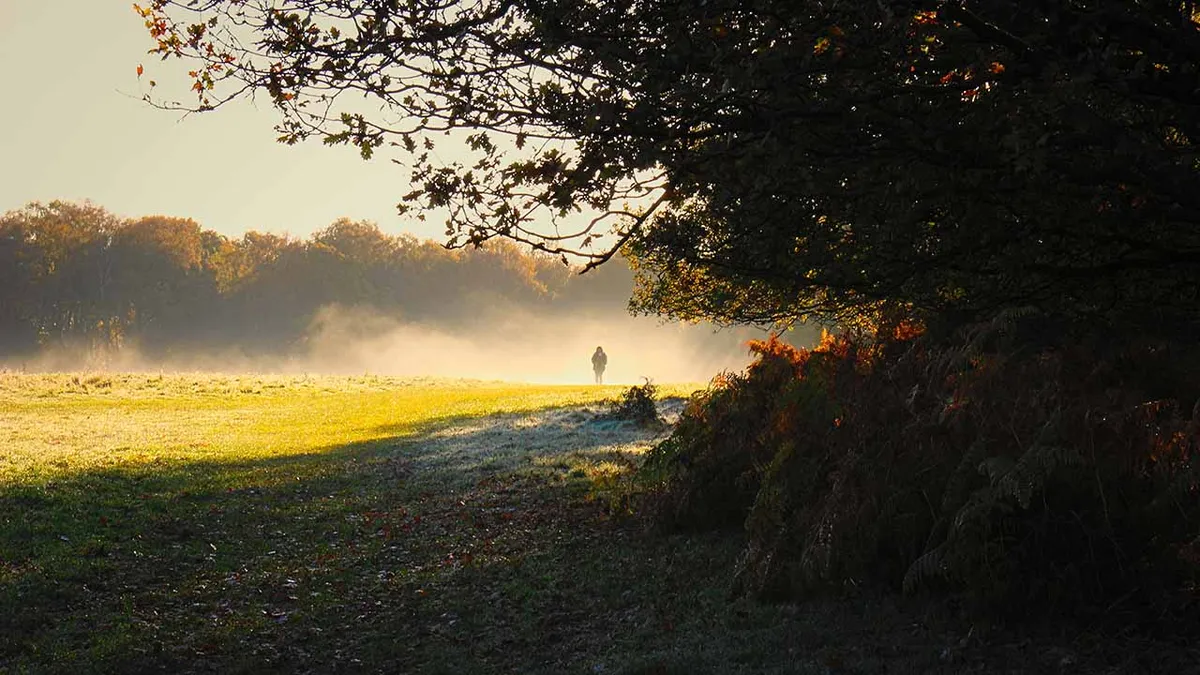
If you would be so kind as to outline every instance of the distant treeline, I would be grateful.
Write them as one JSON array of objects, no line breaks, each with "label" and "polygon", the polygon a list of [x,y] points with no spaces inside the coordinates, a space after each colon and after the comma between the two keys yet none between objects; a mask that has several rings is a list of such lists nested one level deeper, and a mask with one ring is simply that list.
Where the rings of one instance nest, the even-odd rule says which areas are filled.
[{"label": "distant treeline", "polygon": [[371,222],[340,219],[305,240],[251,231],[238,238],[225,237],[187,218],[150,216],[134,219],[121,218],[94,204],[58,202],[34,203],[0,216],[0,357],[25,357],[56,347],[107,351],[134,345],[144,354],[163,356],[190,349],[236,348],[248,354],[276,352],[298,346],[319,309],[329,305],[368,307],[405,320],[449,328],[478,326],[478,319],[505,310],[528,310],[551,315],[610,315],[624,310],[633,283],[628,268],[617,262],[582,276],[559,259],[496,241],[477,249],[448,250],[434,241],[421,241],[410,235],[388,235]]}]

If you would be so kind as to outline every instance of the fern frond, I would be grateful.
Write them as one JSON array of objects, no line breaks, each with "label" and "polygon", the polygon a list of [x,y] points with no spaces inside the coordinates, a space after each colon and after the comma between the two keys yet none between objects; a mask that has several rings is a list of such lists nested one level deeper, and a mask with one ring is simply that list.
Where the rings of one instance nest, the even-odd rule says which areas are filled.
[{"label": "fern frond", "polygon": [[982,437],[977,439],[970,445],[948,480],[944,491],[941,508],[943,514],[947,514],[961,506],[969,495],[968,489],[972,474],[986,453],[986,441]]},{"label": "fern frond", "polygon": [[1009,473],[1016,465],[1016,461],[1010,457],[1001,455],[988,458],[980,463],[977,467],[978,472],[988,478],[990,484],[994,486],[1001,478]]},{"label": "fern frond", "polygon": [[1057,468],[1067,466],[1081,466],[1085,460],[1074,450],[1061,445],[1043,445],[1035,444],[1026,451],[1011,469],[999,477],[993,484],[998,496],[1015,499],[1022,509],[1028,509],[1033,495],[1044,487],[1047,480]]},{"label": "fern frond", "polygon": [[922,587],[931,579],[948,579],[951,571],[947,559],[947,544],[942,544],[919,557],[909,566],[903,578],[902,589],[905,594],[910,594]]},{"label": "fern frond", "polygon": [[983,487],[973,492],[971,496],[963,506],[958,509],[947,534],[947,542],[960,537],[973,528],[985,525],[993,511],[1010,512],[1011,508],[1007,503],[999,499],[995,490],[990,487]]}]

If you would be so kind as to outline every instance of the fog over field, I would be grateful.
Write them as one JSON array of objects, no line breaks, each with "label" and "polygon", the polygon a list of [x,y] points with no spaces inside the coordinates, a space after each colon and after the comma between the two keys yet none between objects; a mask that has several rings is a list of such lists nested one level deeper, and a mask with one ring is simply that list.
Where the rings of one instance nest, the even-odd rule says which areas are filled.
[{"label": "fog over field", "polygon": [[288,366],[320,372],[348,374],[366,372],[394,375],[427,375],[551,383],[571,383],[591,381],[590,357],[596,346],[602,346],[609,357],[605,383],[640,383],[644,377],[659,382],[704,382],[722,370],[739,370],[749,362],[745,340],[766,337],[765,331],[746,328],[715,330],[711,326],[665,323],[656,318],[619,315],[602,318],[591,316],[578,319],[546,318],[523,312],[490,318],[482,327],[458,331],[406,323],[356,310],[327,308],[318,314],[309,336],[307,354]]},{"label": "fog over field", "polygon": [[[604,379],[605,384],[636,384],[648,379],[655,382],[705,382],[721,371],[738,371],[750,362],[746,341],[767,338],[767,330],[748,327],[718,328],[708,324],[692,324],[615,312],[603,315],[587,312],[574,319],[560,316],[541,316],[522,308],[498,309],[473,321],[452,326],[403,319],[366,308],[332,305],[320,308],[302,339],[275,354],[249,354],[237,348],[174,350],[165,354],[144,354],[134,345],[101,352],[79,348],[54,348],[33,358],[9,359],[2,367],[29,372],[78,371],[177,371],[188,372],[422,376],[562,384],[592,382],[590,356],[598,345],[610,356]],[[811,343],[811,330],[802,328],[784,337],[799,344]]]}]

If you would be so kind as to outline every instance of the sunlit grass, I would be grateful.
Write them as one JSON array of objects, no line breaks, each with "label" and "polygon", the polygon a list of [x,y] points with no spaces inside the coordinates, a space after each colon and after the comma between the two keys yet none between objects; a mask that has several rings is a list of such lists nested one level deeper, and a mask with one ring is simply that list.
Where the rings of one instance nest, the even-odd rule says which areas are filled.
[{"label": "sunlit grass", "polygon": [[529,411],[547,407],[584,404],[616,395],[620,387],[568,386],[536,386],[445,380],[420,380],[378,377],[322,377],[88,374],[22,375],[0,375],[0,440],[6,448],[0,459],[0,481],[25,482],[67,473],[148,463],[226,462],[311,453],[325,448],[411,434],[418,427],[447,419]]}]

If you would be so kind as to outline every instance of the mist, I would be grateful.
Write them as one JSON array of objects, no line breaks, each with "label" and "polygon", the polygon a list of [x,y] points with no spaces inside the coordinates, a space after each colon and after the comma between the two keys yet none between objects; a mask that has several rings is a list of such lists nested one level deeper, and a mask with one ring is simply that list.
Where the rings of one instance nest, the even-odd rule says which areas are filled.
[{"label": "mist", "polygon": [[[3,368],[31,372],[93,371],[128,372],[184,372],[334,375],[366,375],[455,378],[554,384],[585,384],[594,381],[589,357],[598,345],[609,355],[604,384],[703,383],[722,371],[739,371],[751,361],[746,341],[768,337],[767,330],[748,327],[725,328],[635,316],[619,312],[541,315],[504,302],[454,326],[409,319],[366,307],[324,306],[315,313],[301,339],[268,352],[249,354],[239,348],[195,346],[152,355],[129,343],[116,350],[99,350],[80,345],[52,348],[32,358],[5,362]],[[797,331],[788,339],[804,346],[812,341],[806,331]]]},{"label": "mist", "polygon": [[[609,356],[606,383],[705,382],[721,371],[742,369],[750,360],[745,342],[766,337],[766,330],[682,323],[628,315],[635,275],[622,256],[584,274],[555,258],[506,241],[490,241],[477,248],[447,250],[441,243],[385,233],[374,223],[339,219],[305,241],[251,231],[234,240],[204,229],[192,219],[170,216],[120,217],[92,203],[36,203],[0,217],[0,269],[14,272],[0,288],[0,366],[29,371],[149,371],[426,376],[549,383],[592,383],[590,356],[599,344]],[[789,334],[800,347],[813,343],[811,331]]]},{"label": "mist", "polygon": [[637,384],[647,379],[656,382],[704,382],[723,370],[741,370],[750,360],[745,344],[748,339],[765,338],[767,331],[748,328],[716,330],[711,326],[663,322],[657,318],[622,315],[602,317],[584,315],[578,318],[540,317],[528,312],[507,313],[502,317],[490,317],[463,331],[407,323],[359,309],[323,308],[314,319],[305,355],[299,360],[305,371],[342,374],[367,373],[388,375],[453,377],[545,383],[590,383],[593,379],[590,358],[596,346],[602,346],[609,357],[604,383]]}]

